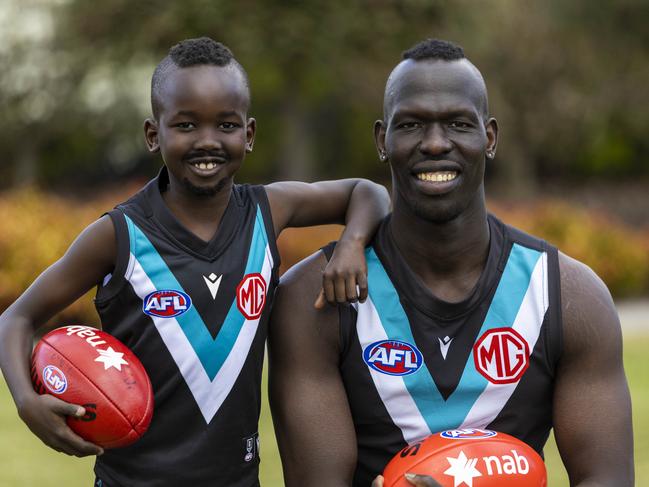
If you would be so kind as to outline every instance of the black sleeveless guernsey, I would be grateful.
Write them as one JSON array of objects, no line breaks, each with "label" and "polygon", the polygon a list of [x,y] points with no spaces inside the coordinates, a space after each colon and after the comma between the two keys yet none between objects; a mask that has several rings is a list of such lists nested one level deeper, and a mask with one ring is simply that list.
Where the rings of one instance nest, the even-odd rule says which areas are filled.
[{"label": "black sleeveless guernsey", "polygon": [[489,215],[490,247],[485,269],[470,296],[460,303],[448,303],[434,297],[404,261],[390,235],[389,217],[382,223],[372,244],[366,251],[368,265],[369,297],[365,303],[340,308],[341,340],[340,369],[350,405],[357,436],[358,456],[354,485],[366,487],[400,449],[439,431],[454,429],[487,428],[517,436],[541,453],[552,425],[552,400],[555,369],[561,350],[561,312],[557,248],[506,225]]},{"label": "black sleeveless guernsey", "polygon": [[98,290],[96,305],[104,329],[125,343],[139,358],[149,374],[154,392],[155,408],[150,428],[140,440],[131,446],[107,451],[96,462],[95,473],[108,487],[147,487],[210,486],[249,487],[258,485],[259,441],[257,430],[261,399],[261,378],[268,317],[278,278],[279,259],[268,201],[263,186],[235,185],[216,235],[206,243],[184,228],[167,209],[161,195],[168,185],[168,176],[164,167],[160,174],[138,193],[109,213],[115,226],[118,250],[116,268],[109,280]]}]

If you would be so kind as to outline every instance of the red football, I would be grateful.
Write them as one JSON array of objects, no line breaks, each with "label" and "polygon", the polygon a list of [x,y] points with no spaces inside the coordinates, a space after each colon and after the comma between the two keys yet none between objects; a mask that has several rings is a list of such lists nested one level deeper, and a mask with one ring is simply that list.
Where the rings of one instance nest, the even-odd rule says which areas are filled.
[{"label": "red football", "polygon": [[109,334],[91,327],[75,325],[55,329],[42,337],[33,351],[31,375],[35,390],[40,394],[51,394],[66,402],[81,405],[87,410],[83,418],[68,417],[67,422],[70,428],[86,440],[106,448],[122,447],[133,443],[143,435],[149,426],[153,411],[153,395],[151,383],[144,367],[128,347]]},{"label": "red football", "polygon": [[432,476],[442,487],[456,487],[460,486],[475,487],[547,487],[547,478],[545,465],[541,457],[528,445],[512,436],[494,431],[478,429],[459,429],[436,433],[419,442],[404,448],[389,462],[384,471],[384,487],[413,487],[404,477],[405,472]]}]

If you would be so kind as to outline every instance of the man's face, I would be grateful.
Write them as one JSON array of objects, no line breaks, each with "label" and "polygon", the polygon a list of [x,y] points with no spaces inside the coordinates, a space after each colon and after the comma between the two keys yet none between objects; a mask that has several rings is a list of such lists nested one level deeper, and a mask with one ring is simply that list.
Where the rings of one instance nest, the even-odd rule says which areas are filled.
[{"label": "man's face", "polygon": [[247,118],[249,95],[243,76],[234,65],[224,66],[201,65],[173,69],[164,80],[158,96],[158,121],[148,119],[145,123],[145,135],[151,152],[160,151],[169,172],[172,184],[184,191],[200,196],[211,196],[232,185],[233,177],[240,166],[247,151],[251,151],[255,129],[255,120]]},{"label": "man's face", "polygon": [[487,120],[487,102],[484,84],[476,69],[467,60],[451,61],[418,61],[406,60],[397,67],[391,76],[386,91],[384,121],[377,122],[375,129],[377,147],[388,155],[391,167],[395,211],[405,210],[427,220],[442,223],[452,220],[468,209],[484,205],[483,182],[486,152],[496,150],[497,126],[494,119]]}]

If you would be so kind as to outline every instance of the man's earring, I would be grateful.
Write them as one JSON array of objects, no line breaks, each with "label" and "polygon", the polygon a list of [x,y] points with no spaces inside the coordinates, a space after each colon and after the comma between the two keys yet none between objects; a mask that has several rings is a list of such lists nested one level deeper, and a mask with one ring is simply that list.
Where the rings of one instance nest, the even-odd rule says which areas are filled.
[{"label": "man's earring", "polygon": [[385,152],[381,151],[380,151],[379,155],[381,162],[385,162],[387,159],[387,154]]},{"label": "man's earring", "polygon": [[491,150],[490,150],[486,152],[486,157],[489,159],[493,159],[495,155],[493,151]]},{"label": "man's earring", "polygon": [[246,144],[245,151],[247,153],[251,153],[252,151],[253,150],[251,145],[250,144]]}]

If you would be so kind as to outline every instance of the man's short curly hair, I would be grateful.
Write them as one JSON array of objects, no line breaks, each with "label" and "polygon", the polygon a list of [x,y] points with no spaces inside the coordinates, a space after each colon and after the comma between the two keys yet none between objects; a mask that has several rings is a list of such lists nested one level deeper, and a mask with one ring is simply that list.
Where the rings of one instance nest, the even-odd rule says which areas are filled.
[{"label": "man's short curly hair", "polygon": [[232,64],[241,72],[247,89],[249,85],[247,74],[245,70],[235,58],[232,52],[227,46],[208,37],[199,37],[201,38],[186,39],[171,47],[167,56],[161,60],[155,69],[151,81],[151,104],[154,117],[158,119],[160,93],[164,78],[173,68],[183,68],[200,65],[211,65],[223,67]]},{"label": "man's short curly hair", "polygon": [[483,115],[486,121],[488,114],[488,103],[486,86],[482,75],[476,66],[466,58],[463,48],[457,44],[450,41],[430,38],[419,42],[407,50],[402,53],[402,60],[389,75],[386,85],[384,97],[384,108],[383,115],[386,120],[392,107],[393,87],[393,82],[398,75],[398,66],[409,61],[419,62],[424,61],[442,61],[449,62],[465,60],[474,72],[477,79],[482,86],[483,94],[483,99],[481,107]]},{"label": "man's short curly hair", "polygon": [[465,58],[464,50],[461,46],[449,41],[429,38],[418,43],[402,53],[402,59],[411,59],[415,61],[426,60],[436,60],[453,61]]}]

